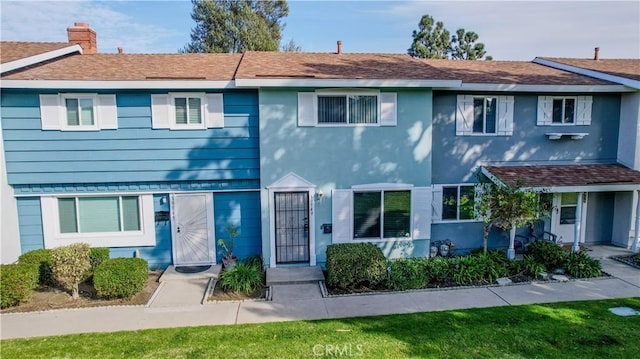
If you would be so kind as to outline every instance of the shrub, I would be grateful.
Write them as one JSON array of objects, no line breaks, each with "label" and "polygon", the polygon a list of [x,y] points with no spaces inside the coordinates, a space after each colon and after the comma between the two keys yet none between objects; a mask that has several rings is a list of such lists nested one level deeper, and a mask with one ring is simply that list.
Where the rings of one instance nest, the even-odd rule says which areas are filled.
[{"label": "shrub", "polygon": [[390,289],[397,290],[416,289],[425,287],[427,282],[427,265],[428,259],[422,258],[411,258],[407,259],[400,259],[389,261],[388,264],[389,273],[387,282]]},{"label": "shrub", "polygon": [[636,254],[633,258],[633,259],[635,263],[635,264],[640,266],[640,254]]},{"label": "shrub", "polygon": [[454,263],[455,259],[451,259],[440,257],[435,257],[428,260],[426,264],[426,278],[427,286],[435,287],[439,287],[452,281],[452,276],[454,267]]},{"label": "shrub", "polygon": [[501,263],[497,263],[488,255],[482,254],[478,255],[474,255],[455,259],[456,269],[453,275],[453,280],[460,285],[465,285],[481,283],[492,283],[498,278],[507,275],[507,268]]},{"label": "shrub", "polygon": [[600,276],[602,269],[600,261],[592,258],[584,252],[578,251],[580,252],[575,252],[568,255],[565,268],[568,274],[574,277],[579,278],[587,278]]},{"label": "shrub", "polygon": [[113,258],[105,261],[95,269],[93,282],[98,296],[106,298],[124,298],[129,299],[143,290],[148,278],[148,265],[147,261],[141,258]]},{"label": "shrub", "polygon": [[542,264],[547,271],[552,271],[558,268],[564,267],[566,261],[567,255],[566,251],[556,244],[550,241],[543,241],[539,240],[531,243],[527,248],[527,254],[531,256],[537,262]]},{"label": "shrub", "polygon": [[241,292],[246,294],[250,294],[262,285],[262,272],[261,268],[255,265],[249,265],[239,262],[231,270],[227,270],[222,273],[220,280],[221,287],[224,291],[237,292]]},{"label": "shrub", "polygon": [[98,266],[105,261],[110,258],[110,249],[105,247],[100,247],[98,248],[91,248],[89,257],[90,263],[90,267],[84,275],[85,279],[92,283],[93,279],[93,274]]},{"label": "shrub", "polygon": [[65,288],[71,291],[73,299],[78,299],[79,295],[78,286],[81,281],[85,279],[85,273],[90,269],[90,248],[88,244],[84,243],[78,243],[55,248],[51,250],[51,268],[55,280]]},{"label": "shrub", "polygon": [[38,266],[39,275],[38,284],[45,286],[51,286],[55,285],[55,281],[51,269],[51,253],[49,249],[39,249],[37,250],[30,251],[21,255],[18,260],[18,263],[23,264],[32,264]]},{"label": "shrub", "polygon": [[259,255],[255,255],[250,257],[245,260],[245,264],[249,266],[253,266],[257,267],[261,272],[264,267],[263,258]]},{"label": "shrub", "polygon": [[370,243],[349,243],[347,244],[334,244],[327,247],[326,255],[327,259],[326,265],[327,273],[327,284],[332,287],[345,289],[363,286],[375,286],[381,283],[385,280],[387,274],[386,267],[386,259],[380,248]]},{"label": "shrub", "polygon": [[526,255],[523,260],[522,264],[525,274],[538,278],[545,270],[545,266],[541,263],[537,262],[532,256]]},{"label": "shrub", "polygon": [[20,263],[16,264],[0,265],[0,307],[5,308],[16,305],[20,303],[29,301],[31,297],[31,291],[38,286],[38,280],[39,276],[38,265],[29,263],[28,264]]}]

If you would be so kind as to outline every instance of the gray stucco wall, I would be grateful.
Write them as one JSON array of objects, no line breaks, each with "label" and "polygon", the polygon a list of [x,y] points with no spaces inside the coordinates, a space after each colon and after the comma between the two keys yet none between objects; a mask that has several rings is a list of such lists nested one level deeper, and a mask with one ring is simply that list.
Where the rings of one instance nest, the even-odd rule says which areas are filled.
[{"label": "gray stucco wall", "polygon": [[633,169],[640,170],[640,92],[635,93],[625,94],[621,94],[620,122],[619,129],[620,136],[618,146],[618,161],[623,164]]}]

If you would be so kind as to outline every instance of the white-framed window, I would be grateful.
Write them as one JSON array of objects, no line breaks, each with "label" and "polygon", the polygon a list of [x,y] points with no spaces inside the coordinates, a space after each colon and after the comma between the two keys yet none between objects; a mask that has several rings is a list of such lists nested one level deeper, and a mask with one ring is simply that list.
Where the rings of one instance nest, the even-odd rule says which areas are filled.
[{"label": "white-framed window", "polygon": [[41,124],[43,130],[80,131],[94,131],[108,129],[117,129],[118,125],[117,117],[116,96],[91,93],[61,93],[57,94],[45,94],[39,96],[40,102]]},{"label": "white-framed window", "polygon": [[476,209],[477,204],[476,201],[479,189],[473,184],[445,184],[443,185],[435,185],[433,191],[433,200],[432,204],[433,210],[433,217],[434,221],[454,221],[458,222],[471,221],[478,221]]},{"label": "white-framed window", "polygon": [[478,135],[501,136],[509,136],[513,135],[513,120],[514,96],[467,95],[457,95],[456,123],[456,135],[461,136]]},{"label": "white-framed window", "polygon": [[538,96],[537,123],[538,126],[550,125],[551,126],[591,125],[592,101],[592,96]]},{"label": "white-framed window", "polygon": [[203,93],[173,92],[165,94],[155,94],[151,95],[152,109],[152,127],[158,129],[185,130],[191,130],[213,128],[220,128],[224,127],[223,94],[215,93],[213,94]]},{"label": "white-framed window", "polygon": [[93,194],[77,196],[51,196],[41,197],[41,204],[45,247],[50,248],[73,243],[84,242],[96,247],[117,247],[155,245],[155,234],[153,200],[153,195],[119,194]]},{"label": "white-framed window", "polygon": [[315,92],[298,92],[298,126],[397,126],[397,97],[396,93],[381,92],[373,90],[319,90]]},{"label": "white-framed window", "polygon": [[351,189],[332,190],[332,220],[333,224],[332,243],[343,243],[355,241],[379,241],[429,239],[431,222],[431,187],[414,187],[410,185],[394,184],[378,184],[370,185],[355,186]]}]

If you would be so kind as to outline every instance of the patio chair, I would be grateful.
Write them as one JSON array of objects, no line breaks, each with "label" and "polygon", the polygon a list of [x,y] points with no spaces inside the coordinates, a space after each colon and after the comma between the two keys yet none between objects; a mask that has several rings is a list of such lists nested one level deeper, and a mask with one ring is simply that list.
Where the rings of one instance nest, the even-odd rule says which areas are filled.
[{"label": "patio chair", "polygon": [[515,246],[516,250],[521,249],[523,253],[529,244],[534,241],[539,240],[546,240],[550,241],[554,243],[558,243],[557,235],[545,230],[545,224],[543,220],[538,219],[533,222],[530,227],[529,233],[527,235],[519,234],[515,235]]}]

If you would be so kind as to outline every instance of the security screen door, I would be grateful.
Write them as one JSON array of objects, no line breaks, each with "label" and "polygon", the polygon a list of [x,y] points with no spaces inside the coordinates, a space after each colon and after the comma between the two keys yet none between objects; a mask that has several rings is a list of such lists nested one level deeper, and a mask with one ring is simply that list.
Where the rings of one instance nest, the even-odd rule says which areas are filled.
[{"label": "security screen door", "polygon": [[309,192],[276,192],[274,197],[275,205],[275,223],[276,245],[276,264],[309,262]]},{"label": "security screen door", "polygon": [[177,194],[172,196],[172,202],[173,220],[172,224],[173,236],[174,265],[186,265],[209,264],[215,262],[211,229],[211,221],[213,217],[211,212],[213,207],[210,194]]}]

